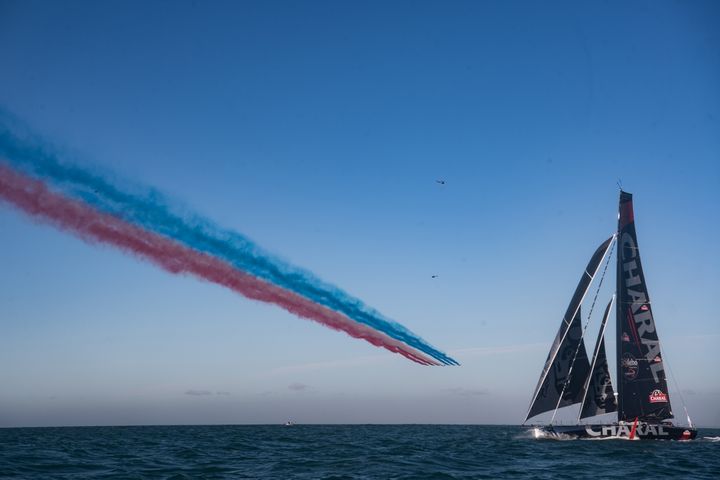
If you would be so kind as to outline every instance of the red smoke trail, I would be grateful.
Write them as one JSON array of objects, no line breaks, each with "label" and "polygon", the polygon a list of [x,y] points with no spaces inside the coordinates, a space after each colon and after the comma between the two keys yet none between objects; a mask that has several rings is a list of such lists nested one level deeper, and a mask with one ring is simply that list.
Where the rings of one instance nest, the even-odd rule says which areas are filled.
[{"label": "red smoke trail", "polygon": [[30,178],[0,164],[0,197],[32,216],[49,222],[61,229],[73,233],[91,243],[100,242],[110,244],[152,262],[169,272],[178,274],[189,273],[211,282],[224,286],[248,298],[274,304],[300,317],[306,318],[388,350],[400,354],[413,361],[425,365],[441,365],[414,349],[384,334],[352,320],[344,315],[308,300],[294,293],[244,273],[219,259],[183,246],[172,240],[139,228],[110,215],[99,212],[82,203],[50,191],[43,182]]}]

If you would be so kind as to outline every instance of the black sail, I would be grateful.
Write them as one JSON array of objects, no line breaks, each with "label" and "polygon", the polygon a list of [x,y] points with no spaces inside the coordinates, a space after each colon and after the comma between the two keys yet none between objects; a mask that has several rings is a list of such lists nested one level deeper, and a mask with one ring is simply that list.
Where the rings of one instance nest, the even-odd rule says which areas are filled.
[{"label": "black sail", "polygon": [[[538,383],[534,392],[532,401],[526,419],[559,407],[575,404],[581,401],[583,385],[589,373],[590,367],[585,348],[582,342],[582,328],[580,318],[580,305],[613,239],[611,236],[594,253],[581,277],[574,294],[564,316],[549,353]],[[579,352],[572,367],[572,374],[569,383],[565,386],[568,373],[576,351]],[[565,387],[562,400],[559,398]]]},{"label": "black sail", "polygon": [[[541,385],[527,418],[562,407],[582,402],[583,386],[590,371],[590,366],[587,354],[582,339],[582,327],[579,308],[568,328],[561,328],[558,338],[563,331],[567,333],[560,343],[550,368]],[[571,367],[573,373],[569,376]]]},{"label": "black sail", "polygon": [[605,350],[604,335],[606,325],[613,301],[611,299],[606,308],[603,317],[594,352],[591,370],[591,374],[586,381],[584,389],[585,393],[579,418],[585,418],[617,411],[617,405],[613,389]]},{"label": "black sail", "polygon": [[634,221],[632,195],[621,191],[619,209],[617,275],[617,303],[616,312],[617,334],[618,394],[618,420],[623,421],[632,421],[638,418],[643,421],[656,422],[664,419],[673,418],[661,352],[650,301],[640,258]]}]

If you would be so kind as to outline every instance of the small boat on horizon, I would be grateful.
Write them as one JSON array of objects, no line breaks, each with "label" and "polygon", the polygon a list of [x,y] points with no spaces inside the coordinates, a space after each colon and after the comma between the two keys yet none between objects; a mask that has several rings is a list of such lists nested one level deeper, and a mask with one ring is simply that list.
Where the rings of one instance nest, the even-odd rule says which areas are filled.
[{"label": "small boat on horizon", "polygon": [[[581,277],[548,355],[523,425],[531,418],[546,412],[554,411],[549,424],[535,426],[532,431],[536,438],[654,439],[677,440],[692,440],[698,435],[685,408],[688,426],[674,425],[662,354],[641,262],[634,221],[632,194],[620,190],[618,230],[596,250]],[[588,358],[583,339],[587,323],[583,329],[581,319],[581,305],[605,257],[609,257],[599,281],[598,292],[608,266],[612,249],[617,242],[616,291],[605,309],[592,357]],[[616,374],[617,393],[614,392],[605,351],[604,334],[607,321],[616,298]],[[576,425],[558,425],[554,423],[559,408],[580,404]],[[582,424],[581,419],[617,412],[617,422],[601,424]]]}]

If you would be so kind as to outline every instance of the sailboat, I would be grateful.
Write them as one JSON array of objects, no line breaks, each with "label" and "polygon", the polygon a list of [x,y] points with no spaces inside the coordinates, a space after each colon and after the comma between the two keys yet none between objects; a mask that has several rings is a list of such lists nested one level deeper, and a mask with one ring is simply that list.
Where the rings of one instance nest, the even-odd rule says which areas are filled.
[{"label": "sailboat", "polygon": [[[593,254],[581,277],[550,350],[524,422],[540,414],[554,411],[550,424],[534,426],[533,432],[536,437],[649,439],[687,440],[696,438],[697,432],[687,414],[688,426],[677,426],[671,421],[674,417],[669,396],[662,353],[641,261],[634,220],[632,194],[620,190],[618,231],[601,244]],[[598,293],[616,243],[617,251],[616,292],[605,308],[592,357],[588,357],[584,342],[584,330],[581,318],[581,305],[605,258],[608,259],[599,279]],[[613,305],[615,303],[616,335],[617,394],[613,389],[604,343],[605,328]],[[559,408],[580,404],[576,425],[557,425],[554,420]],[[583,423],[583,419],[617,413],[617,421],[603,424]]]}]

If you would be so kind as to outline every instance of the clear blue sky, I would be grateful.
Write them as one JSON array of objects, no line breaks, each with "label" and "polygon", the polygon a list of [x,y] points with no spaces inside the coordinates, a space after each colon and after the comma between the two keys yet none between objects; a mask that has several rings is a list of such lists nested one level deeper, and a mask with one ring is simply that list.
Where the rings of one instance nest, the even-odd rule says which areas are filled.
[{"label": "clear blue sky", "polygon": [[[617,179],[634,195],[638,235],[662,347],[696,423],[720,426],[719,319],[715,302],[720,290],[720,6],[717,2],[267,2],[41,2],[0,0],[0,103],[81,161],[163,190],[183,204],[255,239],[259,244],[352,293],[460,360],[460,368],[422,368],[400,357],[193,278],[172,276],[108,247],[89,245],[46,226],[38,225],[6,205],[0,207],[0,426],[27,425],[180,423],[381,422],[520,423],[563,312],[589,255],[616,227]],[[681,414],[681,400],[674,394],[675,412]]]}]

